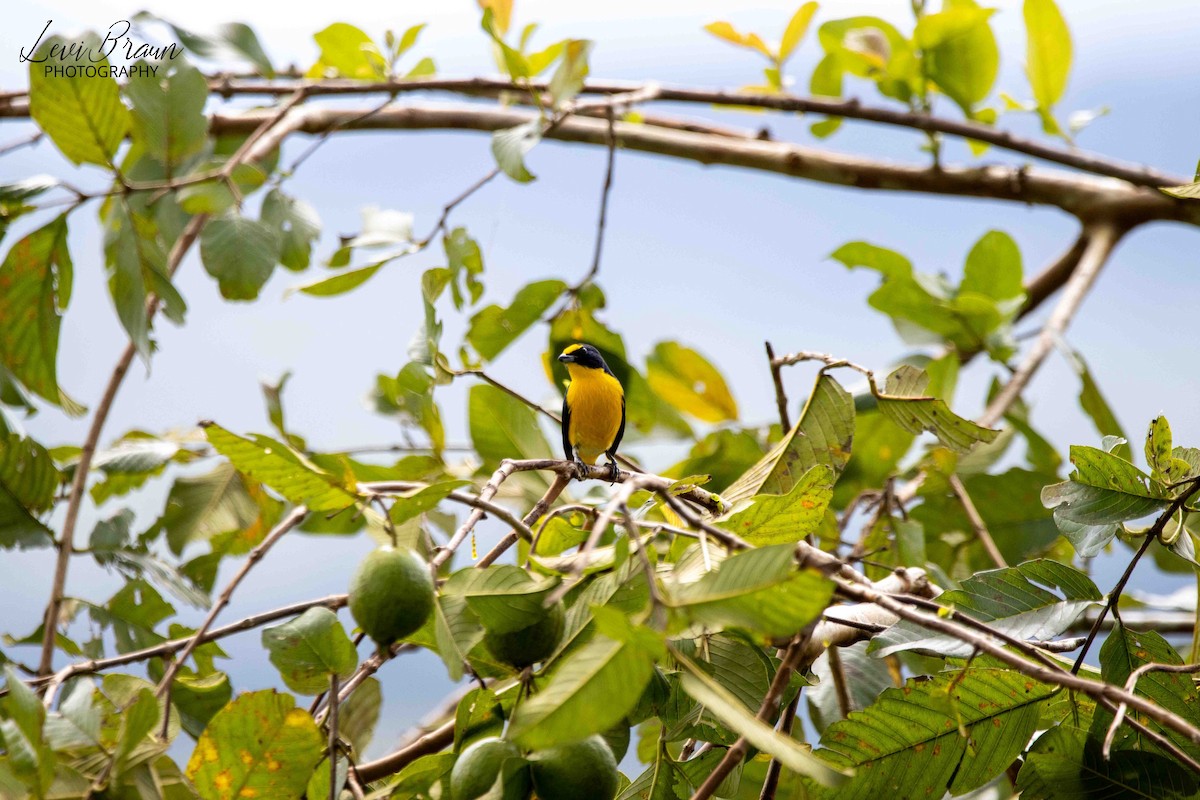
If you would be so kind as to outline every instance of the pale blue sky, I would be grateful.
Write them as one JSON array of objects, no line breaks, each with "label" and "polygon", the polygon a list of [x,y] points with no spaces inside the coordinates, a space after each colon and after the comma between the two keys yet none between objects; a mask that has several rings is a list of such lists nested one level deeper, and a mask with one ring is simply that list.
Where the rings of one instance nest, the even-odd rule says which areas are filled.
[{"label": "pale blue sky", "polygon": [[[876,278],[847,271],[825,257],[841,243],[863,238],[902,251],[923,271],[956,274],[970,245],[991,227],[1008,231],[1022,247],[1027,274],[1038,271],[1070,243],[1077,223],[1060,212],[982,201],[862,192],[619,152],[601,282],[610,299],[606,319],[638,357],[662,339],[677,339],[705,353],[728,377],[747,422],[768,421],[774,413],[761,342],[770,338],[779,350],[823,349],[881,369],[906,351],[885,319],[864,305]],[[183,428],[210,417],[235,430],[267,430],[257,380],[293,370],[286,398],[289,423],[319,448],[396,441],[395,424],[369,413],[361,403],[377,372],[393,373],[405,362],[404,349],[419,320],[418,276],[441,259],[438,248],[382,271],[366,288],[340,299],[283,298],[284,288],[303,280],[279,270],[253,306],[224,304],[194,255],[184,262],[177,282],[190,307],[185,328],[159,324],[160,351],[149,374],[137,363],[116,401],[106,439],[139,425],[152,430]],[[1200,233],[1180,225],[1141,228],[1123,243],[1067,338],[1086,356],[1130,436],[1139,441],[1151,416],[1166,413],[1179,443],[1200,444],[1200,386],[1190,322],[1200,294]],[[1200,18],[1188,0],[1130,3],[1062,0],[1077,54],[1063,112],[1109,105],[1113,111],[1080,136],[1081,146],[1189,176],[1200,155],[1200,59],[1196,47]],[[794,7],[793,3],[673,2],[566,3],[517,1],[517,22],[542,21],[541,43],[565,36],[596,38],[594,76],[733,87],[758,79],[759,59],[703,34],[700,26],[720,17],[775,38]],[[548,142],[528,157],[537,181],[527,187],[499,180],[463,205],[453,220],[468,227],[484,248],[486,301],[506,303],[518,287],[537,277],[583,275],[590,260],[604,152]],[[423,232],[444,204],[491,167],[487,138],[473,133],[375,134],[338,136],[308,162],[289,188],[315,205],[325,226],[317,257],[327,257],[338,234],[356,230],[361,206],[374,205],[413,212]],[[491,72],[490,55],[472,2],[346,4],[335,18],[324,4],[249,4],[220,0],[155,11],[197,29],[238,18],[253,24],[275,63],[306,66],[316,58],[311,33],[340,18],[375,34],[423,21],[431,22],[413,56],[434,55],[443,74]],[[93,207],[71,218],[77,286],[61,337],[60,380],[71,395],[94,405],[124,341],[105,289]],[[222,619],[344,589],[368,541],[296,537],[284,541],[249,580]],[[6,11],[0,89],[27,83],[15,56],[52,17],[55,31],[104,26],[139,9],[121,2],[24,3]],[[427,654],[385,668],[386,725],[376,740],[382,748],[446,688],[441,664]],[[1077,406],[1078,380],[1055,356],[1031,389],[1036,421],[1057,445],[1095,441]],[[50,554],[5,554],[0,580],[29,601],[0,621],[0,628],[22,634],[35,626],[50,583]],[[548,401],[555,396],[538,363],[545,335],[536,330],[500,359],[493,373],[531,396]],[[917,135],[850,123],[823,147],[919,161]],[[999,1],[995,24],[1004,60],[997,89],[1026,97],[1020,3]],[[95,188],[102,176],[89,168],[72,175],[48,145],[4,157],[1,180],[47,171]],[[274,678],[256,634],[228,640],[238,688],[262,686]],[[747,126],[769,125],[777,137],[809,142],[806,122],[793,117],[733,114],[694,107],[675,110]],[[817,20],[873,12],[907,26],[908,0],[825,2]],[[48,409],[27,424],[46,443],[78,442],[86,426]],[[102,600],[116,583],[80,558],[73,565],[71,592]],[[464,388],[453,387],[439,394],[453,442],[465,439]],[[975,413],[989,373],[978,367],[959,385],[958,411]],[[789,69],[804,87],[818,50],[810,34]],[[640,450],[652,468],[670,464],[679,447],[653,445]],[[160,509],[167,481],[138,504],[146,522]],[[809,386],[809,372],[788,378],[795,402]],[[456,344],[464,322],[448,313],[445,341]],[[4,122],[0,143],[19,137],[27,128]],[[1172,575],[1153,582],[1159,592],[1185,582]],[[85,538],[97,516],[86,508],[79,534]],[[1033,121],[1015,117],[1004,124],[1033,133]],[[951,161],[968,158],[962,146],[949,147]],[[1102,589],[1111,584],[1113,567],[1104,564]],[[1154,573],[1144,568],[1135,582],[1147,586]],[[284,159],[307,143],[289,142]]]}]

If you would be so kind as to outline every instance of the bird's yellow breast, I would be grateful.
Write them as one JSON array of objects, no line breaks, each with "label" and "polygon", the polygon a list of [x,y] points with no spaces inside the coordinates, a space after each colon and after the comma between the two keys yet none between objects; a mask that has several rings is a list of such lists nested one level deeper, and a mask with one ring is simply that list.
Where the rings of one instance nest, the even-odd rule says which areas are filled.
[{"label": "bird's yellow breast", "polygon": [[566,398],[570,411],[568,438],[578,455],[585,463],[594,464],[596,459],[610,448],[621,426],[623,411],[623,389],[616,379],[602,370],[568,364],[571,381],[568,387]]}]

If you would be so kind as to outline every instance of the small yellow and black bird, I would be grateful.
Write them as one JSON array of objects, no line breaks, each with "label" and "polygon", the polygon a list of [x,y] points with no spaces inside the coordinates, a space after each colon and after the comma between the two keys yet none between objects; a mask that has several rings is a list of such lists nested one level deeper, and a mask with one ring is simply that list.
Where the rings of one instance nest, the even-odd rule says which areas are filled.
[{"label": "small yellow and black bird", "polygon": [[562,412],[562,433],[565,456],[576,463],[582,477],[584,464],[593,465],[601,454],[607,454],[614,481],[619,474],[615,455],[625,429],[625,401],[623,388],[596,348],[588,344],[571,344],[557,358],[565,364],[571,379],[564,400]]}]

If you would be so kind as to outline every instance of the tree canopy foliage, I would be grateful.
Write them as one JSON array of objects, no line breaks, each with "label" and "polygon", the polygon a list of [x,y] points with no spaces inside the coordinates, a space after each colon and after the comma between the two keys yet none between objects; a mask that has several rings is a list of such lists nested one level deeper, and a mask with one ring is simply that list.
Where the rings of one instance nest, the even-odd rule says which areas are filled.
[{"label": "tree canopy foliage", "polygon": [[[1073,61],[1071,32],[1053,0],[1024,0],[1026,85],[1001,88],[991,10],[972,0],[914,1],[912,19],[839,18],[810,1],[769,35],[714,21],[706,31],[760,61],[761,79],[733,91],[607,82],[589,75],[590,40],[543,41],[534,25],[514,27],[511,0],[482,0],[480,46],[492,50],[500,77],[444,78],[419,43],[424,25],[379,34],[340,21],[314,34],[315,61],[303,72],[277,69],[251,28],[234,22],[207,36],[143,13],[137,23],[182,45],[117,77],[93,57],[91,71],[53,72],[68,41],[49,35],[30,64],[29,89],[0,97],[0,118],[33,120],[36,144],[105,174],[97,187],[40,175],[0,184],[0,437],[0,548],[42,551],[54,583],[43,616],[10,604],[0,715],[0,796],[50,798],[529,797],[556,800],[577,767],[591,790],[629,799],[967,797],[1200,797],[1200,627],[1186,652],[1118,611],[1126,581],[1147,552],[1166,570],[1198,572],[1200,449],[1175,442],[1166,417],[1151,419],[1144,440],[1122,429],[1085,361],[1062,338],[1112,251],[1128,231],[1151,220],[1200,225],[1199,183],[1078,150],[1073,138],[1093,115],[1061,108]],[[956,283],[867,238],[842,244],[831,260],[879,276],[867,304],[891,321],[910,353],[878,372],[843,353],[766,350],[778,408],[745,411],[700,342],[659,341],[639,360],[607,321],[602,251],[613,162],[624,148],[872,190],[901,190],[1056,206],[1079,218],[1080,234],[1046,270],[1035,273],[1008,232],[980,231]],[[419,252],[440,248],[445,262],[413,282],[424,307],[401,368],[365,378],[375,412],[395,420],[408,444],[371,453],[319,451],[285,420],[285,381],[262,388],[271,431],[232,431],[214,419],[185,431],[106,431],[105,422],[131,364],[157,360],[156,327],[189,317],[175,272],[193,249],[225,301],[252,303],[277,269],[297,274],[290,291],[347,304],[377,275]],[[524,156],[549,137],[608,149],[592,267],[582,278],[552,277],[496,297],[478,240],[459,220],[460,206],[494,180],[535,182]],[[330,137],[362,129],[490,130],[495,167],[450,197],[432,222],[395,209],[365,208],[361,229],[320,253],[321,197],[297,197],[289,180]],[[356,636],[346,594],[296,600],[236,621],[220,619],[243,580],[280,539],[312,533],[365,536],[421,555],[437,590],[420,627],[376,650]],[[567,374],[553,357],[573,341],[595,345],[626,389],[628,459],[619,477],[556,459],[556,416],[487,372],[524,336],[544,340],[545,378],[561,390]],[[70,307],[77,252],[71,224],[97,213],[111,301],[128,339],[101,398],[73,398],[59,369],[59,328]],[[684,120],[653,111],[660,101],[809,115],[814,139],[833,137],[846,119],[922,131],[920,162],[909,166],[758,137],[711,120]],[[433,723],[375,760],[367,758],[382,695],[376,671],[405,669],[405,653],[431,650],[461,687]],[[1078,399],[1100,442],[1057,453],[1021,395],[1056,349],[1079,375]],[[259,635],[282,688],[232,685],[222,639]],[[942,145],[948,136],[1059,167],[946,165]],[[91,420],[79,443],[35,442],[20,419],[38,410]],[[76,597],[69,588],[71,562],[85,557],[123,579],[111,598]],[[955,412],[958,377],[967,368],[993,377],[977,419]],[[1085,560],[1130,545],[1128,567],[1114,587],[1096,586]],[[688,443],[689,453],[674,465],[632,458],[650,435]],[[170,484],[162,514],[143,530],[130,507],[146,486]],[[803,96],[793,92],[788,62],[801,47],[821,53]],[[511,530],[491,552],[475,553],[475,527],[486,514]],[[1045,136],[1026,140],[1001,126],[1013,114],[1035,114]],[[447,445],[445,414],[466,414],[470,452]],[[788,395],[790,366],[818,364],[813,386]],[[1033,338],[1017,337],[1015,324],[1053,300]],[[213,97],[269,97],[265,108],[221,109]],[[466,409],[445,409],[443,388],[470,382]],[[198,629],[179,624],[180,603],[208,610]],[[432,105],[414,93],[458,93],[471,103]],[[364,107],[311,102],[329,96],[380,97]],[[280,143],[303,134],[311,144],[287,162]],[[464,320],[461,341],[443,335],[449,317]],[[81,509],[91,504],[101,521],[80,531]],[[515,651],[538,639],[533,668]]]}]

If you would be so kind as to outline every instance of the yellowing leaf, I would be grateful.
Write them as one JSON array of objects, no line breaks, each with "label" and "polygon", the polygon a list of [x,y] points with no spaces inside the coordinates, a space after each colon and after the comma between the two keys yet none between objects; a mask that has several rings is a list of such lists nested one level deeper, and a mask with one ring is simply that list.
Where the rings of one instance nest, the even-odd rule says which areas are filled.
[{"label": "yellowing leaf", "polygon": [[656,345],[647,362],[647,379],[652,390],[677,409],[708,422],[722,422],[736,419],[738,414],[737,405],[721,375],[714,366],[695,351],[673,342],[662,342]]},{"label": "yellowing leaf", "polygon": [[1068,27],[1054,0],[1025,0],[1024,15],[1027,32],[1026,72],[1038,107],[1044,119],[1044,126],[1048,128],[1053,120],[1050,114],[1053,107],[1061,98],[1065,90],[1072,60],[1072,44]]},{"label": "yellowing leaf", "polygon": [[819,464],[809,469],[785,495],[759,495],[754,498],[751,505],[738,511],[719,523],[722,527],[735,533],[756,546],[769,544],[794,543],[802,540],[818,528],[832,498],[834,475],[831,468],[823,464]]},{"label": "yellowing leaf", "polygon": [[774,55],[757,34],[750,33],[746,34],[739,33],[728,21],[719,21],[705,25],[703,29],[715,36],[738,46],[754,49],[769,58],[773,59]]},{"label": "yellowing leaf", "polygon": [[803,4],[795,13],[787,25],[780,44],[779,58],[781,62],[789,58],[805,35],[818,8],[818,3],[811,1]]}]

